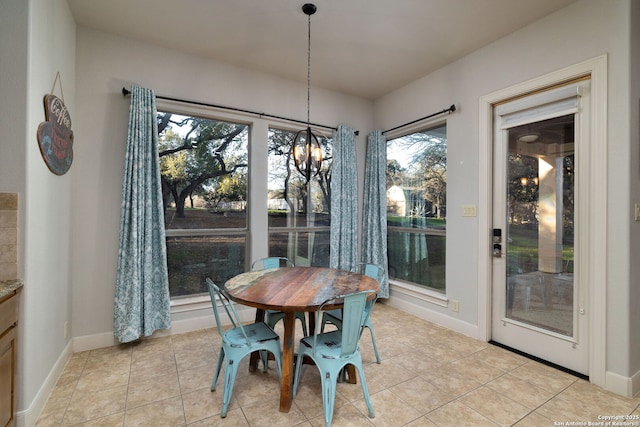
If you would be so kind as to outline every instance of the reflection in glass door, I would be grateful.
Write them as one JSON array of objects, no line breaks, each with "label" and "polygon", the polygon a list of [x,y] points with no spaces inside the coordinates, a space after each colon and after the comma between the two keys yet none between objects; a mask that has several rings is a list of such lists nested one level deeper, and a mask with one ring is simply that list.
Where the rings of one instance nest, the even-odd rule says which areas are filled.
[{"label": "reflection in glass door", "polygon": [[505,246],[506,252],[506,318],[555,333],[570,337],[574,336],[574,197],[575,193],[574,176],[574,133],[575,123],[574,113],[559,117],[510,128],[508,134],[507,197],[507,225]]}]

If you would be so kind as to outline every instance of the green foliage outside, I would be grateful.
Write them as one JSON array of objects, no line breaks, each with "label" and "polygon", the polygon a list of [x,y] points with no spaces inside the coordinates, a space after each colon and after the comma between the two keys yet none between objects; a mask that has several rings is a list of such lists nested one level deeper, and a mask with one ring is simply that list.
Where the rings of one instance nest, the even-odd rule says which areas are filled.
[{"label": "green foliage outside", "polygon": [[[410,217],[406,216],[402,217],[398,216],[387,216],[387,223],[389,226],[402,227],[425,228],[429,228],[446,229],[446,218],[433,218],[429,217],[425,218],[421,217]],[[420,227],[416,227],[417,224]]]},{"label": "green foliage outside", "polygon": [[195,117],[191,117],[159,112],[158,117],[160,166],[164,206],[175,205],[177,217],[184,217],[186,200],[190,198],[192,205],[194,197],[200,197],[216,207],[222,201],[247,200],[247,155],[248,149],[247,126],[243,124],[236,124]]},{"label": "green foliage outside", "polygon": [[[537,223],[531,224],[512,224],[509,228],[507,247],[507,275],[509,276],[538,271],[538,262],[539,256]],[[572,242],[567,242],[563,244],[562,255],[563,273],[573,273],[574,250]]]},{"label": "green foliage outside", "polygon": [[423,132],[419,132],[389,141],[387,151],[387,162],[386,183],[389,196],[387,202],[387,240],[390,277],[444,293],[446,289],[446,206],[447,152],[446,126],[440,126]]}]

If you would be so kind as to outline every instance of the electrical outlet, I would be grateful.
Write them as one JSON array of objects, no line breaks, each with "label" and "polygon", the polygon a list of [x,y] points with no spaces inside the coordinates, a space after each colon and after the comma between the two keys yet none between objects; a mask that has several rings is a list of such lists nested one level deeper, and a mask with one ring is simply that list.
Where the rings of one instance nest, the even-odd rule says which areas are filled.
[{"label": "electrical outlet", "polygon": [[640,203],[635,203],[634,210],[634,217],[635,221],[640,221]]},{"label": "electrical outlet", "polygon": [[457,300],[453,300],[452,299],[451,304],[452,311],[457,312],[459,312],[459,301]]},{"label": "electrical outlet", "polygon": [[64,338],[67,339],[69,335],[68,325],[68,321],[65,321],[64,326]]}]

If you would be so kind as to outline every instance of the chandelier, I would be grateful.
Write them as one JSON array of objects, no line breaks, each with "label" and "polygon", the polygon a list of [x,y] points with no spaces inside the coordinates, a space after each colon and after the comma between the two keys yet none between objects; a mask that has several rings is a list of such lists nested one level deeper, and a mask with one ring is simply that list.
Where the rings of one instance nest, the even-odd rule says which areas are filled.
[{"label": "chandelier", "polygon": [[315,13],[317,9],[314,4],[309,3],[302,5],[302,10],[308,17],[308,44],[307,67],[307,129],[297,132],[291,147],[291,156],[293,157],[296,169],[302,174],[308,184],[312,176],[316,176],[320,171],[322,164],[322,150],[318,138],[312,133],[310,125],[310,86],[311,64],[310,58],[311,50],[311,15]]}]

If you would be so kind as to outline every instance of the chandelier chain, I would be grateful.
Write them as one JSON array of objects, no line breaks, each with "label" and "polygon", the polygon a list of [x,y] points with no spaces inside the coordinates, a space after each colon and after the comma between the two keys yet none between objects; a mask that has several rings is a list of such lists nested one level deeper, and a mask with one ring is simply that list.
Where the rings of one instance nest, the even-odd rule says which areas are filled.
[{"label": "chandelier chain", "polygon": [[308,87],[307,94],[307,123],[309,127],[310,121],[310,84],[311,78],[310,80],[311,74],[311,15],[308,15],[308,53],[307,57],[308,61],[307,68],[307,89]]},{"label": "chandelier chain", "polygon": [[294,161],[295,167],[305,179],[307,184],[309,184],[311,177],[318,175],[322,166],[322,149],[317,137],[312,133],[310,125],[310,103],[311,81],[311,15],[316,12],[316,8],[314,4],[309,3],[302,5],[302,10],[308,17],[307,59],[307,128],[297,132],[292,143],[290,154]]}]

